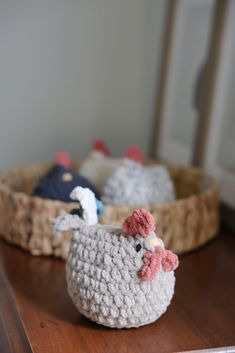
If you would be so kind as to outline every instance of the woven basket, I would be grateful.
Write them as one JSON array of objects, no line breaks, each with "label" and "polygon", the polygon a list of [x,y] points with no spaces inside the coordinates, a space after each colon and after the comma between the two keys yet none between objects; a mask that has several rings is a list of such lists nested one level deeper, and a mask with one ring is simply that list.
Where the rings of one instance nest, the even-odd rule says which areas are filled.
[{"label": "woven basket", "polygon": [[[68,231],[62,238],[54,236],[52,230],[52,222],[55,217],[74,208],[78,205],[74,203],[67,204],[62,202],[42,199],[38,197],[32,197],[31,193],[41,177],[51,168],[52,164],[36,164],[15,169],[5,174],[0,185],[0,234],[6,240],[27,250],[33,255],[52,255],[66,259],[71,235]],[[199,247],[214,237],[218,231],[219,223],[219,213],[218,190],[217,186],[211,179],[204,176],[200,170],[189,167],[167,166],[175,185],[177,198],[174,202],[141,206],[152,212],[156,220],[157,232],[164,240],[166,247],[177,253],[183,253]],[[118,206],[106,205],[104,216],[100,222],[108,224],[121,224],[127,216],[129,216],[135,207]],[[73,167],[77,170],[80,162],[76,162]]]}]

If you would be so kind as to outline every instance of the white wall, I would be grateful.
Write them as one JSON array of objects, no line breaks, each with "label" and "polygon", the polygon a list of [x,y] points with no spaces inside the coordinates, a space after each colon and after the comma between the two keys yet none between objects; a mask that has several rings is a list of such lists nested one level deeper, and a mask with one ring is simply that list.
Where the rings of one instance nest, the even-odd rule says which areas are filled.
[{"label": "white wall", "polygon": [[0,169],[10,168],[15,165],[53,158],[55,150],[69,150],[75,158],[86,155],[90,148],[91,141],[96,138],[106,139],[115,155],[122,154],[128,144],[138,144],[146,153],[149,148],[152,127],[153,111],[160,59],[161,40],[166,4],[165,0],[5,0],[1,0],[0,7]]}]

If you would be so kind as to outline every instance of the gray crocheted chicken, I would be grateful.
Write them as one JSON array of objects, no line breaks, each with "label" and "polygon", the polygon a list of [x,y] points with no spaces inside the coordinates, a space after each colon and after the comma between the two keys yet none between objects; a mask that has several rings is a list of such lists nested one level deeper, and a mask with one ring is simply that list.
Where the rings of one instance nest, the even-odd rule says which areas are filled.
[{"label": "gray crocheted chicken", "polygon": [[156,234],[154,220],[151,214],[142,208],[134,211],[132,215],[126,219],[122,227],[96,224],[89,225],[75,214],[68,214],[57,218],[54,225],[56,233],[63,232],[70,228],[74,231],[66,266],[68,292],[79,312],[96,323],[111,327],[122,328],[138,327],[152,322],[159,318],[166,310],[171,301],[174,291],[175,280],[174,271],[178,265],[178,257],[170,251],[165,250],[163,242]]}]

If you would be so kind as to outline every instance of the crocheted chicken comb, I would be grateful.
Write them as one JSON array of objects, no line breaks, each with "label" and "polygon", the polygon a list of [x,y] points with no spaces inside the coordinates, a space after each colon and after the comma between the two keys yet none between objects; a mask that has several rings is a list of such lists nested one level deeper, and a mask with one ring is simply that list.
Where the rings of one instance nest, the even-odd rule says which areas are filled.
[{"label": "crocheted chicken comb", "polygon": [[[129,145],[131,146],[128,146],[124,153],[124,157],[128,159],[132,160],[141,164],[143,164],[145,160],[145,157],[143,153],[139,147],[134,145]],[[111,156],[111,153],[109,148],[107,144],[104,140],[96,140],[93,142],[92,149],[92,150],[101,152],[104,156],[109,157]]]},{"label": "crocheted chicken comb", "polygon": [[62,166],[66,168],[69,168],[71,165],[71,158],[69,153],[68,152],[58,151],[56,154],[55,158],[56,164]]},{"label": "crocheted chicken comb", "polygon": [[138,235],[142,235],[144,237],[149,236],[147,235],[155,230],[155,221],[152,215],[147,210],[143,209],[135,209],[131,216],[127,217],[123,224],[122,229],[124,233],[124,234],[134,236]]},{"label": "crocheted chicken comb", "polygon": [[111,155],[110,150],[108,147],[107,143],[103,140],[95,140],[93,143],[92,149],[96,151],[98,151],[102,153],[106,156],[110,156]]},{"label": "crocheted chicken comb", "polygon": [[139,147],[137,146],[131,145],[126,149],[124,154],[126,158],[130,159],[141,164],[143,164],[145,160],[145,157],[143,153]]}]

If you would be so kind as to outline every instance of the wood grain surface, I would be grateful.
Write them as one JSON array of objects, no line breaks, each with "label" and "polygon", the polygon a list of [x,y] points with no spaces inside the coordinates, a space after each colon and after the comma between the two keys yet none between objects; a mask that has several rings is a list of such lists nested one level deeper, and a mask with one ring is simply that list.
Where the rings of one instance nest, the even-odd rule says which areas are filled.
[{"label": "wood grain surface", "polygon": [[1,353],[11,352],[58,353],[151,353],[155,352],[165,353],[197,349],[202,349],[235,345],[235,236],[225,229],[216,239],[201,249],[182,257],[179,268],[176,272],[176,292],[172,303],[167,312],[157,321],[153,324],[136,329],[111,329],[96,325],[79,314],[67,294],[65,276],[65,263],[51,258],[36,258],[0,240],[0,348]]}]

